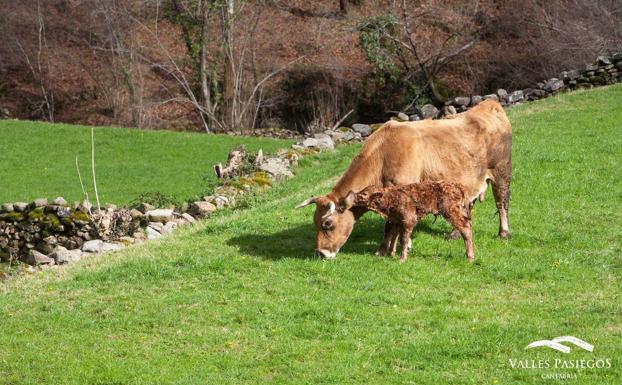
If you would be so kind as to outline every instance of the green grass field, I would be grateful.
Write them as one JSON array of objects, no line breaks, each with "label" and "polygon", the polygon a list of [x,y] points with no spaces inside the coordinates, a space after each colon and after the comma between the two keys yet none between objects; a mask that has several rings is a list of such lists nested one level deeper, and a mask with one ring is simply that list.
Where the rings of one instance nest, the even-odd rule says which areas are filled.
[{"label": "green grass field", "polygon": [[[312,257],[314,232],[310,207],[298,211],[292,208],[309,195],[327,193],[359,147],[341,147],[337,152],[304,159],[296,177],[255,198],[248,207],[218,212],[215,216],[164,239],[33,276],[19,277],[3,284],[0,299],[0,384],[481,384],[620,384],[622,373],[622,212],[619,205],[622,200],[622,86],[586,92],[578,92],[520,106],[508,111],[514,128],[514,175],[510,213],[512,240],[496,240],[497,221],[491,196],[474,210],[476,264],[466,264],[462,241],[444,241],[444,234],[451,228],[443,221],[424,220],[415,234],[411,256],[404,265],[395,258],[379,258],[372,255],[382,231],[382,220],[370,214],[363,217],[337,259],[327,262]],[[610,360],[612,367],[596,369],[512,369],[509,360],[547,360]],[[529,342],[567,335],[577,336],[596,346],[591,353],[576,347],[568,355],[546,348],[524,349]],[[568,380],[549,379],[555,375],[571,376]]]},{"label": "green grass field", "polygon": [[[243,143],[249,151],[256,151],[261,148],[266,152],[273,152],[280,148],[288,147],[291,141],[257,138],[141,130],[117,128],[95,128],[96,172],[99,193],[101,202],[121,204],[128,203],[143,193],[158,192],[180,201],[201,195],[216,179],[212,167],[216,163],[226,161],[228,152],[238,144]],[[79,155],[81,174],[90,197],[94,201],[91,172],[91,132],[90,127],[22,121],[0,121],[0,202],[30,201],[39,197],[54,198],[61,195],[69,201],[82,200],[82,192],[74,159]],[[204,176],[210,177],[206,182]]]}]

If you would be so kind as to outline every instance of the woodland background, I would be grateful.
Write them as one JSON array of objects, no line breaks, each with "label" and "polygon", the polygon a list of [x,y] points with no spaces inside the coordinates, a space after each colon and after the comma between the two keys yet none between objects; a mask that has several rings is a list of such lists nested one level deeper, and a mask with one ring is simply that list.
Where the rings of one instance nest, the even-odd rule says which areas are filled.
[{"label": "woodland background", "polygon": [[257,128],[285,128],[307,133],[329,127],[352,110],[346,122],[382,122],[390,113],[410,110],[425,103],[441,104],[450,96],[492,93],[498,88],[519,89],[592,61],[597,55],[615,52],[622,48],[622,2],[614,0],[515,0],[501,1],[319,0],[315,1],[253,0],[2,0],[0,10],[0,107],[13,118],[97,125],[113,125],[157,129],[221,132]]}]

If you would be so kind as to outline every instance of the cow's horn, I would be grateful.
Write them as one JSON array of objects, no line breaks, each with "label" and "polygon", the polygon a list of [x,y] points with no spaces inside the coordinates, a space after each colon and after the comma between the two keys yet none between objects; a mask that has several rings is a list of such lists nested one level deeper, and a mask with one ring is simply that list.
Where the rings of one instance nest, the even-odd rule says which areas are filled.
[{"label": "cow's horn", "polygon": [[330,201],[329,204],[329,208],[327,212],[322,216],[322,219],[325,219],[331,216],[335,211],[336,207],[334,202]]},{"label": "cow's horn", "polygon": [[301,208],[308,205],[316,202],[317,198],[318,197],[312,197],[307,199],[295,207],[297,209]]}]

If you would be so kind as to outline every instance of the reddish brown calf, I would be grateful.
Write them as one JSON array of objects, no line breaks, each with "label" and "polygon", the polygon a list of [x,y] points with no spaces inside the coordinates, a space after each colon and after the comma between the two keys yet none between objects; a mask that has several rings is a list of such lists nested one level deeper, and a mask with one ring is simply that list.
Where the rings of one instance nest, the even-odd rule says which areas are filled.
[{"label": "reddish brown calf", "polygon": [[390,245],[385,245],[391,256],[395,254],[398,239],[401,235],[402,251],[400,261],[404,262],[411,247],[410,236],[419,219],[429,214],[441,215],[458,230],[464,239],[468,261],[474,261],[470,204],[461,184],[441,181],[435,182],[428,181],[406,185],[382,188],[374,186],[370,186],[358,193],[350,192],[345,199],[345,208],[360,207],[373,211],[381,215],[391,224],[392,232],[390,239]]}]

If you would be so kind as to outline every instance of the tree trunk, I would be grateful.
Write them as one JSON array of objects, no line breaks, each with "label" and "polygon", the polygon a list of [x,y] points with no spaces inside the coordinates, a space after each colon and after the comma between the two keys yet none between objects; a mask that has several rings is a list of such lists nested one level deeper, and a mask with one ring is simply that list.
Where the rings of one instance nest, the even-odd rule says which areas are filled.
[{"label": "tree trunk", "polygon": [[[200,54],[199,70],[200,74],[201,90],[204,109],[213,114],[213,110],[211,98],[210,84],[208,75],[207,62],[208,29],[209,21],[208,10],[206,5],[203,5],[201,12],[201,21]],[[210,132],[213,125],[209,116],[203,118],[204,122],[206,119],[209,123],[206,127],[206,131]],[[203,116],[206,115],[202,113]]]},{"label": "tree trunk", "polygon": [[234,101],[234,75],[233,66],[235,65],[233,59],[233,30],[234,8],[234,0],[226,0],[226,7],[223,11],[223,27],[224,45],[223,49],[224,53],[224,66],[223,89],[223,105],[224,121],[228,129],[234,129],[235,120]]},{"label": "tree trunk", "polygon": [[339,0],[340,11],[343,16],[347,15],[347,1],[349,0]]}]

